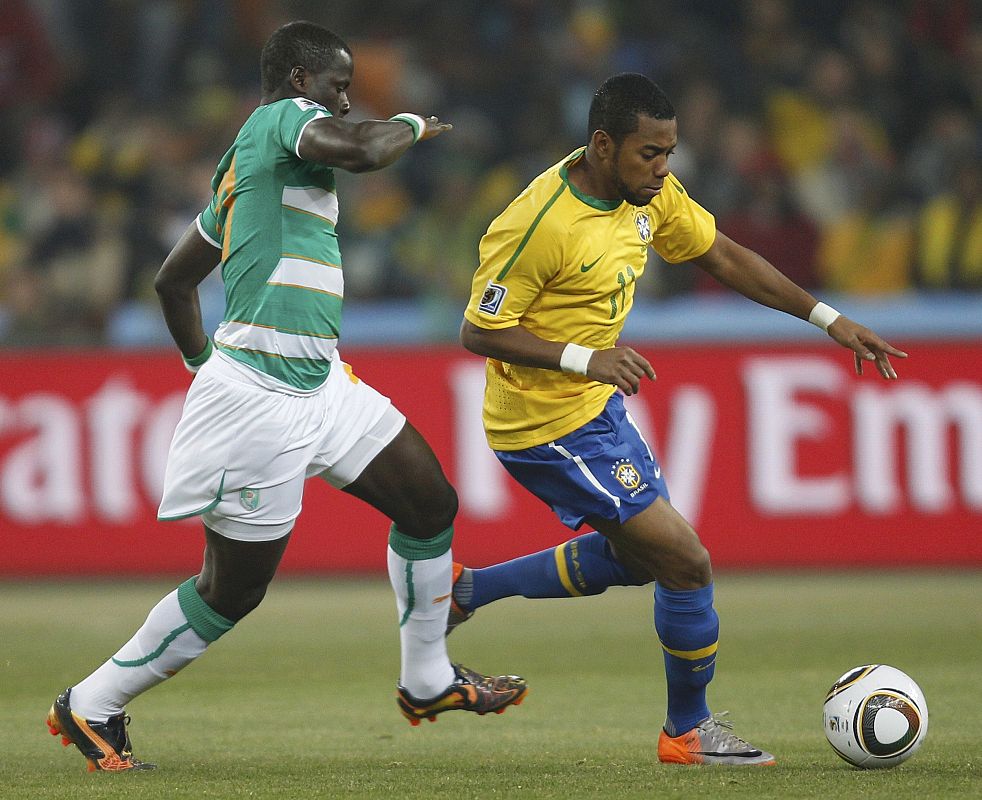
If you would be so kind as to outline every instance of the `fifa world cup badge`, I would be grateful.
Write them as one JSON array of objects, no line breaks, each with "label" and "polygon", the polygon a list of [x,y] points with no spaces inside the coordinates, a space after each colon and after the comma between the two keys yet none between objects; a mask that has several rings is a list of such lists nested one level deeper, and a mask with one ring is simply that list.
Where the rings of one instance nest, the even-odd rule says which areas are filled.
[{"label": "fifa world cup badge", "polygon": [[497,315],[508,289],[503,286],[489,281],[485,289],[480,302],[479,307],[480,312],[492,315]]}]

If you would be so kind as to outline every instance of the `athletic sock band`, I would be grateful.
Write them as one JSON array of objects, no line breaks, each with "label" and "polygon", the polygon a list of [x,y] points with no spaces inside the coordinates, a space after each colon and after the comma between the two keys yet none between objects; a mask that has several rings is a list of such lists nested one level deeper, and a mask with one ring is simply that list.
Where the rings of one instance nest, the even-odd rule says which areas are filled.
[{"label": "athletic sock band", "polygon": [[450,549],[453,536],[453,526],[449,527],[444,531],[429,539],[420,539],[408,536],[400,531],[392,524],[389,537],[389,545],[396,554],[407,560],[413,561],[436,558],[444,554]]},{"label": "athletic sock band", "polygon": [[210,643],[216,640],[233,627],[235,623],[214,611],[200,596],[195,587],[196,578],[192,577],[178,587],[178,602],[192,629],[205,641]]}]

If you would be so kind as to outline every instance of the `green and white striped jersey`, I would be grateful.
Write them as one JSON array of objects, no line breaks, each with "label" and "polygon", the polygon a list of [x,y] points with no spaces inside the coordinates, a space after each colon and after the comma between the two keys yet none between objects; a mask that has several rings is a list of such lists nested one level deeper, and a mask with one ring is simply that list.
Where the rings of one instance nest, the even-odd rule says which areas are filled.
[{"label": "green and white striped jersey", "polygon": [[306,124],[331,114],[323,106],[301,97],[283,99],[257,108],[241,128],[234,142],[220,162],[212,182],[214,198],[197,219],[199,231],[221,250],[226,306],[224,320],[213,335],[215,345],[231,357],[300,390],[314,390],[326,380],[340,331],[343,284],[340,250],[335,229],[339,211],[333,169],[301,160],[297,146]]}]

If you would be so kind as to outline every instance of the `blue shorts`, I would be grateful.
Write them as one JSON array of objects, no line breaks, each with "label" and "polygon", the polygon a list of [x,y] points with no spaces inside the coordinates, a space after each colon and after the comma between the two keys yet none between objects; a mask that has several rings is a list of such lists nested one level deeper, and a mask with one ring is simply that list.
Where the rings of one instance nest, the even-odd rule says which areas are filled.
[{"label": "blue shorts", "polygon": [[589,516],[623,522],[641,512],[659,497],[670,499],[659,463],[624,406],[622,394],[614,393],[600,415],[568,435],[549,443],[516,451],[495,451],[496,456],[505,468],[517,481],[552,508],[564,525],[576,531]]}]

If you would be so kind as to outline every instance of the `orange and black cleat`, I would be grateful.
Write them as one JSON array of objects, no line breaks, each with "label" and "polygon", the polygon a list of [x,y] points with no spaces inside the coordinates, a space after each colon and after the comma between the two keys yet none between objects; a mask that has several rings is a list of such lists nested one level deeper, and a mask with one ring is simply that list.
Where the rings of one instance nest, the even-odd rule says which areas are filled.
[{"label": "orange and black cleat", "polygon": [[61,734],[64,747],[73,743],[88,761],[88,771],[121,771],[133,769],[144,770],[155,768],[155,764],[140,761],[132,757],[131,744],[126,728],[130,719],[122,713],[111,717],[103,723],[86,720],[73,713],[70,704],[70,688],[57,697],[48,713],[46,721],[50,733],[55,736]]},{"label": "orange and black cleat", "polygon": [[424,718],[435,723],[437,715],[446,711],[459,710],[470,711],[482,715],[492,712],[502,715],[508,706],[520,705],[529,691],[525,679],[515,676],[486,676],[457,664],[452,664],[457,678],[444,693],[430,700],[417,700],[400,685],[397,690],[397,702],[402,713],[413,726],[418,726]]}]

